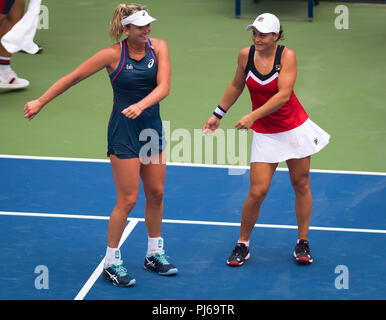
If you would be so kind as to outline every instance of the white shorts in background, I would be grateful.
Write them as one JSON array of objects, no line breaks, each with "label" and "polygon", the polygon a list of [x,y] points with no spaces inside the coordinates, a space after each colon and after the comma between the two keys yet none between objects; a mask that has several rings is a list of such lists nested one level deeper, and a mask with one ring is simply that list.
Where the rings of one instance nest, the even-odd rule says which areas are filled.
[{"label": "white shorts in background", "polygon": [[308,118],[303,124],[298,127],[288,131],[271,134],[266,134],[253,132],[251,155],[251,162],[279,163],[280,162],[295,158],[298,159],[307,157],[318,152],[329,143],[330,135]]}]

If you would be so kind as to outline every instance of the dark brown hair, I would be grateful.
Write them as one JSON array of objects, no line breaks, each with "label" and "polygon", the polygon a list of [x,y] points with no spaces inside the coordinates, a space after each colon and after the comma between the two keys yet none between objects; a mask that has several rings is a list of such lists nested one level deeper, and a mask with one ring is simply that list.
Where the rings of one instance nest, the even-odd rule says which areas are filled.
[{"label": "dark brown hair", "polygon": [[284,35],[284,31],[281,25],[280,26],[279,36],[277,40],[277,41],[281,40],[285,40]]}]

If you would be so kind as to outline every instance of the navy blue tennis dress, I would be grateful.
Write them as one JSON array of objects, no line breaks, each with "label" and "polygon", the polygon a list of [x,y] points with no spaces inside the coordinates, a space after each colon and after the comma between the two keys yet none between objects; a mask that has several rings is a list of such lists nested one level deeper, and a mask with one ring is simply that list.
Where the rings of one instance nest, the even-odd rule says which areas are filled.
[{"label": "navy blue tennis dress", "polygon": [[137,118],[133,119],[128,118],[120,112],[126,108],[133,104],[137,103],[150,93],[157,85],[157,61],[156,56],[151,46],[150,39],[146,44],[146,55],[139,61],[130,58],[128,49],[125,39],[121,43],[121,58],[117,69],[110,76],[111,84],[113,89],[114,101],[113,108],[108,126],[108,148],[107,155],[113,154],[121,159],[138,158],[144,155],[148,156],[162,152],[166,145],[162,123],[160,116],[159,103],[145,109]]}]

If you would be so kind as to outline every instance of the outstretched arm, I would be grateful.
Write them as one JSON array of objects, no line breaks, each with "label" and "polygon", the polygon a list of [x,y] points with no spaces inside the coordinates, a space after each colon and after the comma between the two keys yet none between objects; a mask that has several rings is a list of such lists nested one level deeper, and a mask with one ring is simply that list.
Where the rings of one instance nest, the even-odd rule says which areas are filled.
[{"label": "outstretched arm", "polygon": [[101,50],[81,64],[74,70],[57,81],[40,97],[38,99],[27,102],[24,107],[24,117],[31,121],[41,109],[48,103],[74,85],[87,78],[98,71],[113,64],[116,59],[114,48],[110,47]]}]

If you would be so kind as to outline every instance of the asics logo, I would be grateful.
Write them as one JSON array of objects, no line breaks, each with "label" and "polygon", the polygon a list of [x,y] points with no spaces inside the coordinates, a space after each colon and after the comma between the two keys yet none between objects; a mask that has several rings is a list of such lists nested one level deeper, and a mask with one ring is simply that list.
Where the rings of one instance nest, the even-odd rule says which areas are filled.
[{"label": "asics logo", "polygon": [[154,64],[154,59],[150,59],[149,63],[148,64],[148,68],[152,68],[152,67]]},{"label": "asics logo", "polygon": [[154,262],[150,261],[146,256],[147,265],[149,265],[153,267],[155,267],[155,266]]},{"label": "asics logo", "polygon": [[117,276],[110,273],[106,270],[105,271],[107,272],[111,279],[117,283],[118,283],[118,281]]}]

